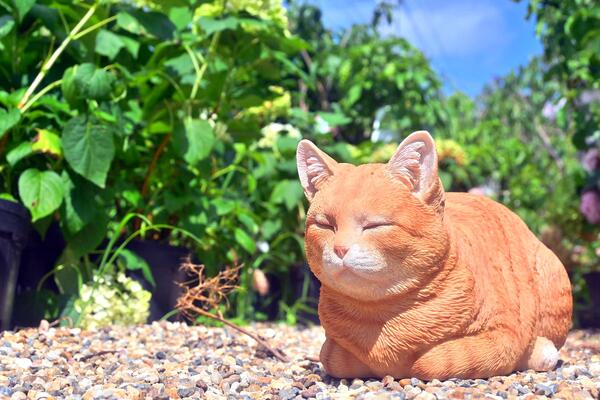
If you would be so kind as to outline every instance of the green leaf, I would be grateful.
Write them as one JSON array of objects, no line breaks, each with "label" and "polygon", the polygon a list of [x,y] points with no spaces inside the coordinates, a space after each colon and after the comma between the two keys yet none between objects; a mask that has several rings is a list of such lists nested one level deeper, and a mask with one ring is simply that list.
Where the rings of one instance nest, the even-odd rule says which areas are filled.
[{"label": "green leaf", "polygon": [[[8,15],[5,15],[0,17],[0,39],[7,35],[9,33],[10,33],[15,24],[13,17],[12,17]],[[0,41],[0,50],[4,50],[4,47]]]},{"label": "green leaf", "polygon": [[81,230],[74,235],[67,237],[67,246],[65,250],[66,254],[68,254],[70,259],[78,259],[92,251],[96,250],[106,236],[109,219],[106,215],[97,213],[92,221],[84,226]]},{"label": "green leaf", "polygon": [[74,295],[78,294],[80,288],[82,284],[82,278],[81,273],[78,268],[74,265],[61,265],[55,269],[54,276],[55,281],[58,287],[61,294]]},{"label": "green leaf", "polygon": [[84,115],[80,115],[71,119],[64,127],[62,138],[63,149],[65,158],[71,167],[78,173],[98,186],[104,188],[107,175],[115,153],[112,128],[94,117],[87,117]]},{"label": "green leaf", "polygon": [[174,145],[183,157],[186,162],[190,164],[194,164],[206,158],[210,153],[215,143],[215,137],[211,125],[205,120],[194,119],[188,118],[183,125],[179,124],[174,131]]},{"label": "green leaf", "polygon": [[211,35],[212,33],[221,31],[229,29],[236,29],[240,22],[241,21],[237,18],[230,16],[223,19],[216,19],[209,17],[201,17],[199,20],[200,27],[204,30],[207,35]]},{"label": "green leaf", "polygon": [[173,23],[177,29],[177,30],[181,30],[191,23],[193,18],[192,12],[190,11],[189,7],[172,7],[169,12],[169,18]]},{"label": "green leaf", "polygon": [[342,113],[320,112],[319,112],[318,115],[326,121],[329,125],[334,126],[344,125],[349,123],[353,120]]},{"label": "green leaf", "polygon": [[14,148],[7,153],[6,158],[8,162],[11,167],[17,164],[21,160],[33,154],[32,143],[30,142],[22,142]]},{"label": "green leaf", "polygon": [[44,129],[39,129],[36,137],[34,138],[32,146],[32,150],[36,152],[48,154],[58,157],[62,157],[62,148],[61,141],[60,137],[56,134],[48,130]]},{"label": "green leaf", "polygon": [[268,220],[263,223],[263,224],[261,228],[262,234],[264,238],[268,240],[281,230],[281,220]]},{"label": "green leaf", "polygon": [[117,15],[117,26],[127,31],[136,35],[140,35],[145,33],[143,26],[139,23],[137,19],[131,15],[125,12],[119,12]]},{"label": "green leaf", "polygon": [[117,56],[121,49],[125,48],[134,58],[137,58],[140,45],[137,41],[128,37],[119,35],[107,30],[101,30],[96,37],[95,48],[96,53],[106,56],[112,60]]},{"label": "green leaf", "polygon": [[0,108],[0,140],[7,131],[13,127],[20,121],[21,115],[19,109],[11,109],[8,111]]},{"label": "green leaf", "polygon": [[95,186],[77,175],[71,177],[65,170],[62,175],[63,185],[65,190],[64,201],[63,217],[61,221],[63,225],[62,228],[67,237],[71,237],[83,229],[87,224],[91,222],[98,213],[98,205],[95,200],[95,196],[97,190]]},{"label": "green leaf", "polygon": [[234,235],[237,242],[239,244],[249,253],[254,253],[256,250],[256,245],[254,241],[246,232],[239,228],[235,228]]},{"label": "green leaf", "polygon": [[17,11],[19,22],[21,22],[25,16],[30,10],[36,2],[36,0],[13,0],[14,5]]},{"label": "green leaf", "polygon": [[85,104],[85,100],[109,100],[115,80],[114,76],[110,73],[101,69],[97,69],[94,64],[84,63],[84,64],[76,65],[67,69],[63,75],[62,87],[63,95],[72,107],[77,107]]},{"label": "green leaf", "polygon": [[211,201],[211,205],[215,207],[218,216],[222,216],[227,214],[234,210],[236,206],[236,202],[234,201],[222,198],[218,198]]},{"label": "green leaf", "polygon": [[168,60],[163,64],[166,66],[173,69],[180,77],[182,77],[193,72],[194,70],[193,63],[190,57],[187,53],[183,53],[178,56]]},{"label": "green leaf", "polygon": [[6,200],[14,202],[19,202],[9,193],[0,193],[0,199]]},{"label": "green leaf", "polygon": [[156,285],[156,283],[150,268],[146,261],[135,253],[127,249],[120,250],[119,257],[120,261],[122,262],[127,270],[141,270],[144,277],[154,288]]},{"label": "green leaf", "polygon": [[114,33],[104,29],[99,31],[96,37],[95,46],[95,50],[97,54],[103,55],[107,57],[112,60],[116,57],[119,52],[124,46],[124,44],[120,36]]},{"label": "green leaf", "polygon": [[19,179],[18,186],[19,194],[23,203],[31,212],[33,222],[53,213],[62,203],[64,192],[61,179],[59,175],[52,171],[46,171],[42,172],[36,169],[32,168],[23,172]]},{"label": "green leaf", "polygon": [[279,204],[284,203],[287,209],[290,210],[294,209],[298,202],[302,200],[303,192],[300,184],[295,180],[281,180],[275,187],[273,191],[270,199],[272,203]]},{"label": "green leaf", "polygon": [[237,215],[238,220],[253,234],[257,234],[258,232],[258,226],[252,217],[249,213],[241,212]]},{"label": "green leaf", "polygon": [[[173,38],[176,28],[174,24],[170,21],[166,15],[158,12],[146,12],[134,9],[129,11],[128,11],[131,16],[137,20],[138,24],[142,26],[145,32],[157,38],[165,41],[170,40]],[[129,20],[129,26],[132,26]],[[135,28],[133,29],[139,28],[139,26]]]},{"label": "green leaf", "polygon": [[126,50],[131,54],[134,59],[137,59],[139,51],[140,45],[140,43],[136,40],[126,36],[120,36],[121,40],[122,40]]},{"label": "green leaf", "polygon": [[344,100],[345,105],[348,107],[352,106],[357,101],[360,99],[362,92],[362,86],[358,84],[357,84],[353,86],[352,86],[348,92],[347,96]]}]

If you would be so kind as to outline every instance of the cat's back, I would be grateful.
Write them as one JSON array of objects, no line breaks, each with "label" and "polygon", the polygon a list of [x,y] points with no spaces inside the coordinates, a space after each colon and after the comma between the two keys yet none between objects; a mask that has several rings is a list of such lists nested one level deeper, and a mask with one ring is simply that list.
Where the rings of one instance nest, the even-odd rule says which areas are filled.
[{"label": "cat's back", "polygon": [[527,333],[546,337],[553,341],[557,347],[561,346],[569,329],[572,306],[570,284],[566,270],[557,257],[535,236],[518,216],[505,206],[484,196],[462,193],[447,193],[444,220],[457,247],[459,262],[471,271],[477,282],[476,296],[480,296],[483,307],[482,311],[491,319],[497,318],[516,318],[526,325]]},{"label": "cat's back", "polygon": [[459,225],[464,230],[474,230],[480,233],[482,229],[498,228],[501,226],[509,225],[511,230],[515,230],[520,234],[524,234],[527,238],[524,237],[520,239],[536,239],[522,220],[513,212],[505,206],[485,196],[466,193],[452,192],[447,192],[446,197],[445,213],[444,215],[446,222],[453,225]]}]

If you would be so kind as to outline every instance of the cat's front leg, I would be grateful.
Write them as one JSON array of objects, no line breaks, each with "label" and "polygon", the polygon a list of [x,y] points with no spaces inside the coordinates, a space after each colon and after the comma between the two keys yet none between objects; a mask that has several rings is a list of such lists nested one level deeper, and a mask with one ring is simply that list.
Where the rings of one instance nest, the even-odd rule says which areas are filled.
[{"label": "cat's front leg", "polygon": [[331,376],[337,378],[346,378],[369,377],[374,376],[374,375],[370,368],[356,358],[354,355],[337,344],[334,340],[327,338],[321,349],[320,358],[326,372]]}]

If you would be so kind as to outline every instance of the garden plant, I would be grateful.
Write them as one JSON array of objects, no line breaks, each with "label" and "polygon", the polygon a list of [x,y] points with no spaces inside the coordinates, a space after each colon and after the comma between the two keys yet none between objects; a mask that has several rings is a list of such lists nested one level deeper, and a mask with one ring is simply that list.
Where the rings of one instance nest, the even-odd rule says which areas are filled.
[{"label": "garden plant", "polygon": [[145,261],[128,250],[107,246],[133,236],[187,248],[205,265],[207,276],[214,276],[226,265],[241,265],[238,290],[233,291],[227,316],[239,322],[274,318],[296,323],[315,313],[314,283],[304,265],[303,228],[307,205],[296,181],[294,150],[301,137],[308,138],[342,161],[355,163],[387,161],[399,141],[412,129],[428,129],[437,140],[441,179],[447,191],[476,191],[496,199],[515,211],[558,255],[569,270],[579,308],[591,301],[583,275],[597,269],[600,198],[598,186],[598,8],[593,1],[530,2],[530,18],[536,18],[545,53],[519,69],[490,83],[476,100],[460,93],[445,95],[440,77],[420,50],[403,38],[382,35],[380,28],[394,19],[394,3],[380,2],[370,22],[332,31],[324,25],[319,7],[298,2],[236,1],[106,1],[17,0],[0,2],[0,197],[26,207],[41,238],[55,225],[66,242],[59,256],[38,287],[18,289],[22,300],[34,298],[37,315],[51,320],[64,316],[77,317],[79,305],[100,282],[125,282],[123,272],[142,271],[148,289],[156,279]]}]

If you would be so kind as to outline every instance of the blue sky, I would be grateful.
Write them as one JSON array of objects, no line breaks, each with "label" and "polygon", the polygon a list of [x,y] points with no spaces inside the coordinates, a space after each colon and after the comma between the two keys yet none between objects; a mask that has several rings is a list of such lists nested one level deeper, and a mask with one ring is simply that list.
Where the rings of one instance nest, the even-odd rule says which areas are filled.
[{"label": "blue sky", "polygon": [[[527,1],[516,3],[510,0],[404,0],[395,14],[395,21],[392,25],[381,28],[383,33],[403,36],[426,54],[433,66],[443,77],[446,91],[451,92],[458,89],[472,96],[477,95],[486,83],[496,77],[503,76],[520,65],[524,65],[534,56],[542,53],[542,47],[535,34],[535,20],[526,20]],[[369,22],[378,0],[311,0],[308,2],[322,7],[325,26],[332,28],[346,27],[354,23]]]}]

